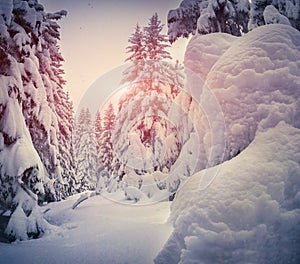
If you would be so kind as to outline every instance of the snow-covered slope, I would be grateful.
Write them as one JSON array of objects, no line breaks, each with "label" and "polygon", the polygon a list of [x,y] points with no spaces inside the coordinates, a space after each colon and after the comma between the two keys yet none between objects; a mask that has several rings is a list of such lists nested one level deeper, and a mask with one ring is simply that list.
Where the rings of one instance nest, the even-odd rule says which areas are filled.
[{"label": "snow-covered slope", "polygon": [[[227,35],[218,34],[194,38],[188,47],[186,61],[196,72],[188,74],[188,87],[191,87],[192,95],[199,100],[200,105],[205,106],[205,93],[208,87],[212,94],[216,96],[221,111],[224,117],[226,146],[223,150],[227,161],[242,151],[237,157],[220,165],[195,174],[179,192],[172,206],[171,216],[175,229],[169,240],[156,259],[156,263],[300,263],[300,227],[300,132],[299,128],[300,94],[300,33],[291,27],[283,25],[268,25],[256,29],[232,42],[222,55],[222,51],[216,51],[209,62],[205,61],[211,68],[207,74],[203,69],[202,62],[198,57],[209,58],[205,53],[213,53],[202,43],[224,37],[224,44],[229,39]],[[213,118],[209,117],[211,129],[215,130],[220,125],[218,117],[215,126]],[[204,84],[195,83],[196,74],[206,80]]]}]

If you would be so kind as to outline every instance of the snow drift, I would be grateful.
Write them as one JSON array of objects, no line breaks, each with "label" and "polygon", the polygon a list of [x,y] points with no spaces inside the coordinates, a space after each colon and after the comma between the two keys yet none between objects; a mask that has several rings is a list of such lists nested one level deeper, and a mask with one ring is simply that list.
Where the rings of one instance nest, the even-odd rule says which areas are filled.
[{"label": "snow drift", "polygon": [[[179,191],[172,206],[171,220],[175,229],[165,246],[155,260],[156,263],[284,263],[300,263],[299,247],[300,243],[300,133],[299,126],[300,96],[300,33],[291,27],[284,25],[268,25],[256,29],[236,40],[224,34],[214,34],[193,38],[187,48],[185,61],[198,75],[205,79],[205,86],[201,86],[193,82],[193,76],[188,76],[188,86],[194,97],[203,102],[203,87],[209,87],[218,100],[223,113],[226,127],[226,145],[224,158],[230,160],[218,166],[199,172],[190,178],[189,182]],[[205,57],[210,71],[206,73],[199,56]],[[228,46],[220,50],[214,39],[223,39],[220,43]],[[208,181],[202,180],[210,174],[214,176]],[[209,46],[202,44],[211,42],[211,48],[208,55]]]},{"label": "snow drift", "polygon": [[[214,94],[221,109],[226,127],[226,139],[225,160],[230,159],[244,149],[254,138],[257,129],[262,130],[273,127],[282,120],[299,128],[300,124],[298,117],[300,112],[299,90],[300,80],[299,76],[300,54],[300,41],[299,32],[291,27],[283,25],[270,25],[260,27],[254,30],[240,38],[233,37],[226,34],[218,33],[202,36],[195,36],[188,45],[186,53],[185,63],[188,69],[187,74],[188,83],[187,89],[203,108],[207,108],[217,116],[217,106],[210,104],[206,94],[208,89]],[[217,124],[218,120],[210,117],[210,127],[216,131],[221,124]],[[204,79],[205,84],[201,85],[198,79]],[[198,80],[194,81],[197,74]],[[225,151],[220,149],[217,151]]]},{"label": "snow drift", "polygon": [[248,148],[235,158],[220,165],[220,172],[206,191],[199,191],[200,180],[205,171],[195,174],[179,192],[172,206],[172,212],[171,219],[174,224],[175,230],[161,253],[156,259],[156,263],[217,263],[221,262],[228,263],[284,263],[288,260],[292,263],[299,263],[300,257],[298,248],[300,243],[300,209],[300,155],[300,130],[283,123],[279,123],[275,128],[271,128],[265,132],[260,132]]}]

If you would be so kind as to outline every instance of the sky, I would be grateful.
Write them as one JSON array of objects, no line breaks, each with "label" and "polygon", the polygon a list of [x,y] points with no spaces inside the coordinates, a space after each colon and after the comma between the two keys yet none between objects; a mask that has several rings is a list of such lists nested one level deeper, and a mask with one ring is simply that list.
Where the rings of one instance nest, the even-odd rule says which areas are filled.
[{"label": "sky", "polygon": [[[134,31],[136,22],[143,26],[147,25],[150,17],[156,12],[164,25],[164,33],[167,34],[167,15],[169,10],[177,8],[181,1],[177,0],[125,0],[121,1],[113,0],[102,1],[92,0],[87,1],[77,0],[39,0],[44,6],[46,12],[55,12],[63,9],[68,11],[68,15],[58,22],[61,27],[61,40],[60,42],[61,52],[65,60],[63,67],[65,71],[65,78],[67,81],[66,88],[69,92],[72,100],[76,109],[84,95],[89,88],[98,78],[123,64],[128,54],[126,54],[126,48],[129,44],[128,39]],[[169,51],[174,59],[177,59],[182,62],[187,40],[181,39],[173,44]]]}]

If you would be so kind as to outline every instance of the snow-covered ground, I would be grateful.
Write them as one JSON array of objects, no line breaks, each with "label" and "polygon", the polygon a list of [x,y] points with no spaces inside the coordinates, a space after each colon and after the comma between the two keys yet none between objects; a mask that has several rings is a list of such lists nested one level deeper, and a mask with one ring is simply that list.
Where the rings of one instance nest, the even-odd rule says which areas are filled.
[{"label": "snow-covered ground", "polygon": [[64,201],[47,205],[44,209],[51,209],[45,215],[47,219],[53,226],[50,232],[41,239],[18,242],[11,244],[0,243],[0,263],[117,263],[139,263],[144,264],[151,263],[170,235],[173,228],[167,221],[169,214],[170,202],[163,202],[145,206],[139,206],[122,204],[113,202],[100,196],[94,196],[83,202],[73,210],[72,206],[80,196],[76,195]]}]

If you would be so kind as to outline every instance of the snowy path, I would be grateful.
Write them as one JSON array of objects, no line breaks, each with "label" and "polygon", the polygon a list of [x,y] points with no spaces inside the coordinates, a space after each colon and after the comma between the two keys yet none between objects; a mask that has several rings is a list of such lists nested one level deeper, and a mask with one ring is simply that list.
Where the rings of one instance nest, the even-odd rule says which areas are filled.
[{"label": "snowy path", "polygon": [[46,213],[49,220],[59,226],[55,231],[41,239],[7,244],[0,243],[0,263],[116,263],[153,263],[153,259],[157,254],[164,244],[172,231],[171,225],[166,223],[170,209],[170,203],[166,202],[145,206],[133,206],[114,203],[100,196],[93,197],[79,205],[74,211],[70,208],[79,196],[75,196],[65,201],[51,204],[48,207],[52,209]]}]

